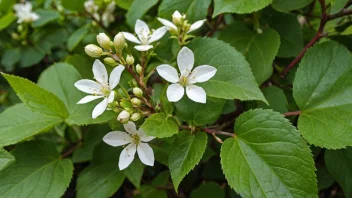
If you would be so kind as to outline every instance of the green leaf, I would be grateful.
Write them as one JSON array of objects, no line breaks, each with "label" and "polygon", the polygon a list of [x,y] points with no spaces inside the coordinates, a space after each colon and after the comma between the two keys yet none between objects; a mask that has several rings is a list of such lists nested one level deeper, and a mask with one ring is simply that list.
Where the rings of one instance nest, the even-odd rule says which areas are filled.
[{"label": "green leaf", "polygon": [[40,17],[40,18],[32,23],[32,26],[35,28],[43,26],[49,23],[50,22],[58,20],[60,18],[60,14],[57,12],[53,10],[47,10],[39,9],[35,11]]},{"label": "green leaf", "polygon": [[16,159],[15,163],[14,163],[7,168],[0,172],[0,197],[6,197],[61,197],[70,183],[73,172],[73,165],[70,159],[61,159],[59,154],[55,147],[55,144],[43,141],[31,141],[17,146],[15,150],[12,153]]},{"label": "green leaf", "polygon": [[144,165],[139,161],[141,160],[134,160],[124,171],[125,174],[128,179],[135,187],[139,189],[140,187],[141,182],[144,170]]},{"label": "green leaf", "polygon": [[84,37],[88,32],[90,27],[90,23],[80,28],[73,32],[69,38],[68,37],[67,43],[67,47],[69,51],[73,51],[82,40]]},{"label": "green leaf", "polygon": [[205,132],[200,132],[193,134],[189,131],[181,131],[178,135],[176,140],[173,145],[169,159],[169,165],[171,176],[176,192],[178,191],[178,187],[183,178],[199,163],[201,159],[206,148],[207,142],[207,136]]},{"label": "green leaf", "polygon": [[352,119],[351,121],[352,111],[352,56],[349,50],[336,42],[331,41],[316,45],[308,50],[301,62],[298,68],[293,85],[293,96],[298,106],[301,110],[301,114],[298,121],[298,127],[304,138],[311,144],[322,147],[329,148],[343,148],[347,146],[352,146]]},{"label": "green leaf", "polygon": [[158,190],[158,189],[151,186],[142,185],[140,190],[141,194],[141,198],[166,198],[168,197],[166,191],[160,190]]},{"label": "green leaf", "polygon": [[66,62],[71,65],[75,67],[75,68],[80,74],[82,78],[89,79],[93,79],[93,75],[92,70],[93,61],[85,56],[78,54],[73,54],[75,55],[71,55],[66,58],[65,61]]},{"label": "green leaf", "polygon": [[5,51],[4,54],[2,54],[1,64],[5,66],[7,68],[13,68],[16,63],[20,61],[21,57],[21,52],[20,48],[13,48]]},{"label": "green leaf", "polygon": [[15,158],[4,149],[2,148],[0,148],[0,171],[7,167],[8,166],[15,161]]},{"label": "green leaf", "polygon": [[45,53],[42,49],[37,46],[31,47],[33,46],[26,46],[28,47],[24,47],[21,51],[20,64],[21,67],[29,67],[34,65],[38,63],[45,57]]},{"label": "green leaf", "polygon": [[11,10],[12,10],[13,5],[17,2],[14,0],[1,0],[0,3],[0,12],[5,13],[6,13]]},{"label": "green leaf", "polygon": [[347,198],[351,198],[352,196],[352,182],[350,178],[352,178],[352,169],[351,171],[352,163],[352,148],[350,147],[346,149],[334,150],[326,150],[325,155],[324,157],[326,166],[329,172],[337,181],[340,185],[343,190],[346,197]]},{"label": "green leaf", "polygon": [[15,21],[16,17],[13,13],[14,12],[8,12],[8,13],[0,18],[0,31],[6,28],[14,21]]},{"label": "green leaf", "polygon": [[297,10],[302,8],[306,6],[312,2],[314,0],[273,0],[272,4],[273,5],[271,6],[277,10],[281,11],[286,12],[293,10]]},{"label": "green leaf", "polygon": [[202,183],[199,187],[194,189],[191,193],[190,198],[197,198],[212,197],[221,198],[225,198],[225,192],[217,183],[213,182],[204,182],[206,183]]},{"label": "green leaf", "polygon": [[61,0],[62,6],[65,7],[65,8],[73,11],[82,12],[85,10],[84,7],[84,2],[87,0],[73,0],[75,1],[69,0]]},{"label": "green leaf", "polygon": [[116,5],[123,9],[128,10],[133,2],[133,0],[115,0]]},{"label": "green leaf", "polygon": [[346,4],[349,1],[347,0],[332,0],[331,3],[330,14],[335,14],[343,9]]},{"label": "green leaf", "polygon": [[184,98],[178,102],[175,103],[176,111],[176,116],[182,120],[193,124],[197,126],[201,126],[215,122],[218,119],[222,112],[222,110],[225,104],[225,100],[223,99],[214,98],[210,97],[207,97],[207,101],[205,104],[199,103],[197,103],[191,100],[186,97],[182,97]]},{"label": "green leaf", "polygon": [[63,102],[56,96],[52,93],[42,88],[30,81],[26,79],[8,74],[2,73],[11,86],[15,91],[24,104],[33,110],[44,114],[49,116],[65,118],[69,115]]},{"label": "green leaf", "polygon": [[176,9],[177,10],[182,14],[186,14],[186,19],[190,22],[192,23],[198,20],[206,19],[208,7],[210,6],[211,2],[211,0],[163,0],[159,7],[158,16],[169,20],[172,21],[172,15]]},{"label": "green leaf", "polygon": [[[318,189],[319,191],[325,189],[330,188],[328,187],[332,186],[335,181],[334,177],[329,173],[325,165],[322,165],[316,164],[317,170],[316,174],[317,174],[318,185]],[[325,151],[325,155],[326,157],[326,153]],[[335,161],[334,162],[335,164]]]},{"label": "green leaf", "polygon": [[64,120],[59,117],[45,116],[45,115],[34,112],[29,109],[23,104],[17,104],[13,106],[8,108],[4,112],[0,114],[0,146],[5,146],[13,144],[31,137],[42,132],[47,131],[57,124],[58,124]]},{"label": "green leaf", "polygon": [[218,15],[222,13],[236,13],[240,14],[251,13],[258,10],[262,9],[268,5],[273,1],[271,0],[263,0],[257,1],[259,0],[214,0],[214,9],[213,18]]},{"label": "green leaf", "polygon": [[244,23],[240,22],[235,22],[229,26],[220,34],[219,39],[229,43],[242,53],[246,58],[252,70],[258,84],[261,84],[268,79],[272,75],[273,71],[272,65],[275,57],[278,52],[280,44],[280,38],[277,32],[270,28],[264,29],[263,33],[259,34],[250,30],[246,27]]},{"label": "green leaf", "polygon": [[230,186],[243,197],[317,197],[317,188],[314,163],[311,152],[305,141],[301,138],[299,132],[291,124],[288,120],[278,113],[268,110],[255,109],[241,114],[237,119],[235,125],[236,138],[228,138],[222,145],[220,156],[223,171]]},{"label": "green leaf", "polygon": [[125,16],[126,18],[127,23],[129,26],[134,28],[137,19],[143,18],[141,17],[151,8],[158,3],[158,0],[147,0],[149,1],[141,0],[134,0],[130,7],[129,7],[128,11]]},{"label": "green leaf", "polygon": [[285,94],[283,90],[275,86],[271,86],[263,89],[262,90],[269,104],[269,105],[266,104],[260,101],[258,102],[258,106],[259,108],[268,109],[272,109],[277,112],[283,113],[288,112],[288,102]]},{"label": "green leaf", "polygon": [[178,125],[173,121],[168,118],[168,116],[163,113],[157,113],[153,114],[145,120],[145,122],[140,126],[145,132],[148,136],[154,136],[160,138],[170,137],[171,136],[177,133],[178,133]]}]

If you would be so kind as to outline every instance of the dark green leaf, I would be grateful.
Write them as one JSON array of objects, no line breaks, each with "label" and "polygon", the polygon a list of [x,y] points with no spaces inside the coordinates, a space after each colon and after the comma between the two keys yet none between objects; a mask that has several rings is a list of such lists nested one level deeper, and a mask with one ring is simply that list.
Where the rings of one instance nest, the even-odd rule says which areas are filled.
[{"label": "dark green leaf", "polygon": [[144,14],[151,8],[158,3],[158,0],[147,0],[149,1],[143,0],[134,0],[130,7],[129,7],[128,11],[125,16],[126,16],[126,19],[127,23],[129,26],[134,28],[135,24],[137,19],[141,19]]},{"label": "dark green leaf", "polygon": [[15,22],[16,17],[12,12],[8,12],[7,14],[1,17],[0,18],[0,32],[3,28],[4,29],[10,25],[14,20]]},{"label": "dark green leaf", "polygon": [[273,0],[259,0],[261,1],[255,0],[214,0],[214,10],[213,17],[214,17],[222,13],[240,13],[238,14],[251,13],[257,11],[265,7],[270,4]]},{"label": "dark green leaf", "polygon": [[50,22],[57,20],[60,18],[60,14],[57,12],[53,10],[46,10],[40,9],[35,11],[40,17],[40,18],[32,23],[32,26],[35,28],[43,26]]},{"label": "dark green leaf", "polygon": [[38,63],[45,57],[45,53],[42,49],[37,46],[34,47],[30,46],[26,46],[28,47],[24,47],[21,52],[20,62],[20,66],[23,67],[29,67],[34,65]]},{"label": "dark green leaf", "polygon": [[8,166],[15,161],[15,158],[4,149],[2,148],[0,148],[0,171]]},{"label": "dark green leaf", "polygon": [[87,0],[73,0],[75,1],[69,0],[61,0],[62,6],[65,7],[65,8],[73,11],[82,12],[84,11],[84,2]]},{"label": "dark green leaf", "polygon": [[297,10],[302,8],[306,6],[312,2],[314,0],[273,0],[272,4],[273,8],[278,9],[276,10],[287,12],[293,10]]},{"label": "dark green leaf", "polygon": [[75,48],[81,41],[88,32],[90,27],[90,24],[88,24],[78,29],[74,32],[71,35],[68,39],[67,42],[67,47],[69,51],[73,51]]},{"label": "dark green leaf", "polygon": [[191,193],[190,198],[201,198],[208,197],[225,198],[225,192],[217,183],[213,182],[204,182],[206,183],[202,183],[199,187],[194,189]]},{"label": "dark green leaf", "polygon": [[144,165],[139,161],[141,160],[134,160],[124,171],[125,174],[127,178],[136,188],[140,188],[140,186],[144,170]]},{"label": "dark green leaf", "polygon": [[283,113],[288,112],[288,102],[285,94],[283,90],[275,86],[271,86],[263,89],[262,90],[267,101],[268,101],[269,105],[266,104],[262,102],[258,102],[258,107],[261,108],[268,109],[268,108],[272,109],[277,112]]},{"label": "dark green leaf", "polygon": [[3,65],[7,68],[11,68],[12,69],[16,63],[20,61],[21,57],[21,52],[20,48],[14,48],[6,50],[2,56],[1,63]]}]

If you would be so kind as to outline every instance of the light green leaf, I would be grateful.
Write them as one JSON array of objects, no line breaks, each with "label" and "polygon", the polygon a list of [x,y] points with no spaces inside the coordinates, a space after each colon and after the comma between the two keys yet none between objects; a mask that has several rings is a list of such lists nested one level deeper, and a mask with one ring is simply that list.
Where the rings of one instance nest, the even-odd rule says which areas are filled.
[{"label": "light green leaf", "polygon": [[125,174],[128,179],[136,188],[140,188],[140,186],[144,170],[144,165],[139,161],[141,160],[134,160],[124,171]]},{"label": "light green leaf", "polygon": [[275,57],[278,52],[280,44],[280,38],[277,32],[270,28],[264,29],[263,33],[259,34],[247,28],[244,23],[240,22],[235,22],[229,26],[220,34],[219,39],[229,43],[242,53],[246,58],[252,70],[258,84],[261,84],[268,79],[272,75],[273,71],[272,65]]},{"label": "light green leaf", "polygon": [[24,103],[24,104],[30,108],[34,111],[37,111],[46,115],[56,117],[67,118],[68,114],[67,110],[63,102],[56,96],[52,93],[42,88],[30,81],[26,79],[19,77],[7,74],[2,73],[2,74],[12,87],[15,91],[19,97]]},{"label": "light green leaf", "polygon": [[42,49],[37,46],[31,47],[33,46],[26,46],[28,47],[24,47],[21,51],[20,64],[21,67],[29,67],[34,65],[38,63],[44,58],[45,54],[45,53]]},{"label": "light green leaf", "polygon": [[330,41],[316,45],[307,51],[300,64],[296,73],[295,79],[293,83],[293,96],[298,106],[301,110],[301,114],[298,121],[298,127],[304,138],[311,144],[327,148],[343,148],[347,146],[352,146],[352,116],[352,60],[352,56],[349,50],[336,42]]},{"label": "light green leaf", "polygon": [[207,97],[207,101],[206,104],[198,103],[195,102],[191,100],[186,97],[182,97],[184,98],[175,104],[176,112],[176,116],[182,120],[182,121],[186,121],[193,124],[197,126],[201,126],[215,122],[218,119],[222,112],[222,110],[225,104],[225,100],[223,99],[214,98],[210,97]]},{"label": "light green leaf", "polygon": [[147,0],[149,1],[143,0],[134,0],[130,7],[129,7],[128,11],[125,16],[126,18],[127,23],[129,26],[134,28],[135,24],[137,19],[141,19],[144,14],[151,8],[158,3],[158,0]]},{"label": "light green leaf", "polygon": [[206,148],[207,142],[207,136],[205,132],[200,132],[193,134],[189,131],[181,131],[178,135],[176,140],[173,145],[169,159],[169,165],[171,176],[176,192],[178,191],[178,187],[183,178],[199,163],[203,155]]},{"label": "light green leaf", "polygon": [[140,126],[145,132],[148,136],[154,136],[160,138],[170,137],[171,136],[177,133],[178,133],[178,125],[173,121],[168,118],[168,116],[163,113],[157,113],[153,114],[145,120],[145,122]]},{"label": "light green leaf", "polygon": [[4,149],[2,148],[0,148],[0,171],[8,166],[15,161],[15,158]]},{"label": "light green leaf", "polygon": [[163,0],[159,7],[158,16],[166,19],[172,21],[172,15],[176,9],[177,10],[182,14],[186,14],[186,19],[190,22],[192,23],[198,20],[206,19],[208,7],[210,6],[211,2],[211,0]]},{"label": "light green leaf", "polygon": [[191,193],[190,198],[201,198],[208,197],[225,198],[225,192],[217,183],[213,182],[204,182],[206,183],[202,183],[199,187],[194,189]]},{"label": "light green leaf", "polygon": [[23,104],[17,104],[13,106],[8,108],[4,112],[0,114],[0,146],[5,146],[13,144],[31,137],[42,132],[47,131],[57,124],[58,124],[64,120],[59,117],[45,116],[45,115],[34,112],[29,109]]},{"label": "light green leaf", "polygon": [[128,10],[133,2],[133,0],[115,0],[115,2],[117,6],[126,10]]},{"label": "light green leaf", "polygon": [[15,22],[16,16],[12,13],[14,12],[8,12],[8,13],[0,18],[0,31],[4,29],[10,25],[14,20]]},{"label": "light green leaf", "polygon": [[13,5],[17,2],[14,0],[1,0],[0,3],[0,12],[5,13],[6,13],[11,10],[12,10]]},{"label": "light green leaf", "polygon": [[278,113],[268,110],[255,109],[242,114],[236,119],[235,128],[236,137],[227,139],[222,146],[220,155],[223,172],[230,186],[243,197],[268,197],[272,198],[277,197],[317,197],[317,188],[314,163],[311,152],[305,141],[301,138],[299,132],[291,124],[288,120]]},{"label": "light green leaf", "polygon": [[195,66],[204,65],[210,65],[217,68],[217,74],[207,82],[197,84],[204,88],[208,96],[219,98],[247,100],[259,100],[266,101],[257,84],[249,66],[242,54],[226,43],[215,39],[205,38],[196,38],[189,44],[189,48],[195,53]]},{"label": "light green leaf", "polygon": [[281,11],[286,12],[293,10],[297,10],[303,8],[312,2],[314,0],[273,0],[272,5],[272,7],[276,9],[277,10]]},{"label": "light green leaf", "polygon": [[236,13],[240,14],[251,13],[258,10],[262,9],[268,5],[273,1],[271,0],[259,0],[261,1],[255,0],[214,0],[214,10],[213,17],[214,17],[222,13]]},{"label": "light green leaf", "polygon": [[32,26],[35,28],[43,26],[49,23],[50,22],[57,20],[60,18],[60,14],[57,12],[53,10],[49,10],[37,9],[39,10],[35,10],[35,14],[36,12],[40,17],[40,18],[32,23]]},{"label": "light green leaf", "polygon": [[351,171],[352,163],[352,148],[348,147],[347,149],[333,150],[326,150],[325,155],[324,157],[326,166],[329,172],[337,181],[340,185],[343,190],[346,197],[347,198],[351,198],[352,196],[352,180],[349,178],[352,178],[352,169]]},{"label": "light green leaf", "polygon": [[258,106],[259,108],[268,109],[268,108],[272,109],[277,112],[283,113],[288,112],[288,102],[285,94],[283,90],[275,86],[271,86],[263,89],[262,90],[269,104],[269,105],[266,104],[260,101],[258,102]]},{"label": "light green leaf", "polygon": [[68,39],[67,42],[67,47],[69,51],[73,51],[75,48],[81,41],[88,32],[90,27],[90,23],[78,29],[74,32],[71,35]]},{"label": "light green leaf", "polygon": [[12,153],[16,159],[15,163],[14,163],[7,168],[0,172],[0,197],[14,197],[18,198],[23,197],[43,197],[58,198],[63,195],[71,180],[73,172],[73,165],[70,159],[60,159],[60,155],[56,149],[55,144],[43,141],[32,141],[19,145]]}]

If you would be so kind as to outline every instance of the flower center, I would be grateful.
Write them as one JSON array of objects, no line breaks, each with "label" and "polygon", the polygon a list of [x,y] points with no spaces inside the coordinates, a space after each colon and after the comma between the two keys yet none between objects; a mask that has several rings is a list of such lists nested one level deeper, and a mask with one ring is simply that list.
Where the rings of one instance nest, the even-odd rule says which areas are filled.
[{"label": "flower center", "polygon": [[139,134],[134,134],[136,135],[132,135],[132,142],[137,145],[139,144],[141,140],[139,136],[137,135]]},{"label": "flower center", "polygon": [[100,90],[105,96],[109,96],[110,92],[111,92],[109,87],[105,86],[102,86]]},{"label": "flower center", "polygon": [[141,43],[141,44],[146,45],[148,45],[149,38],[150,36],[146,30],[142,29],[140,32],[140,36],[139,36]]},{"label": "flower center", "polygon": [[181,85],[181,86],[185,87],[188,83],[188,79],[187,76],[181,76],[179,82]]}]

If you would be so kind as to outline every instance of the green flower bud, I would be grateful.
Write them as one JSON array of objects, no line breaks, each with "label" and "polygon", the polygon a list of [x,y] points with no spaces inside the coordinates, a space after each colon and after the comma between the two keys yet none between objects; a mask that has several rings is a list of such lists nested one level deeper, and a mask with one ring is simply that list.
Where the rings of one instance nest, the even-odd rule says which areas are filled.
[{"label": "green flower bud", "polygon": [[114,59],[110,57],[106,57],[105,59],[104,57],[104,63],[110,66],[114,66],[113,67],[117,65],[117,63]]},{"label": "green flower bud", "polygon": [[122,33],[121,32],[117,34],[114,38],[114,46],[116,50],[120,52],[124,49],[126,42],[124,37]]},{"label": "green flower bud", "polygon": [[182,27],[184,32],[188,32],[190,30],[190,26],[192,26],[188,23],[187,19],[186,22],[185,20]]},{"label": "green flower bud", "polygon": [[118,115],[117,120],[124,124],[128,122],[130,117],[130,113],[129,113],[125,110],[123,111]]},{"label": "green flower bud", "polygon": [[132,121],[138,121],[141,117],[140,113],[133,113],[130,118]]},{"label": "green flower bud", "polygon": [[137,98],[133,98],[132,97],[131,102],[134,107],[139,107],[141,104],[141,100]]},{"label": "green flower bud", "polygon": [[143,73],[142,72],[142,68],[138,63],[136,66],[136,72],[139,74]]},{"label": "green flower bud", "polygon": [[129,65],[133,65],[134,61],[134,57],[130,55],[127,55],[126,60],[126,61]]},{"label": "green flower bud", "polygon": [[93,44],[90,44],[88,45],[84,48],[86,53],[87,53],[88,56],[95,58],[99,58],[102,54],[103,53],[102,48],[99,47]]},{"label": "green flower bud", "polygon": [[131,80],[133,86],[136,87],[138,86],[138,84],[136,80],[134,79]]},{"label": "green flower bud", "polygon": [[176,26],[182,24],[182,14],[181,16],[180,12],[176,11],[172,14],[172,20],[173,22]]},{"label": "green flower bud", "polygon": [[118,108],[114,108],[113,111],[116,113],[120,113],[122,110]]},{"label": "green flower bud", "polygon": [[107,50],[108,50],[112,49],[110,47],[110,38],[104,33],[99,33],[96,38],[97,38],[97,41],[99,45],[103,48]]},{"label": "green flower bud", "polygon": [[133,89],[133,94],[138,97],[141,97],[143,94],[143,92],[140,88],[136,87],[134,88]]}]

